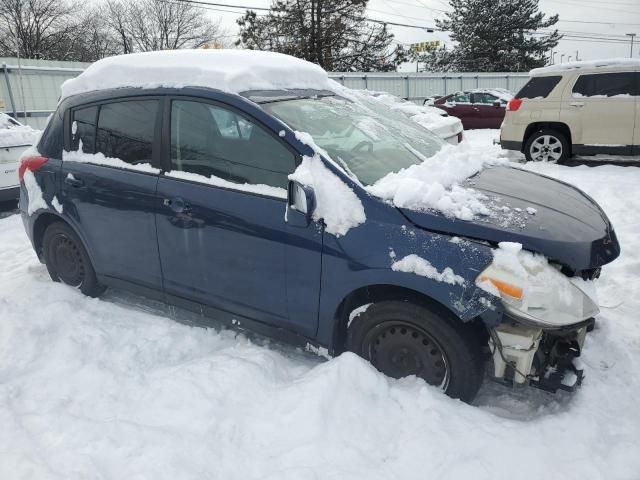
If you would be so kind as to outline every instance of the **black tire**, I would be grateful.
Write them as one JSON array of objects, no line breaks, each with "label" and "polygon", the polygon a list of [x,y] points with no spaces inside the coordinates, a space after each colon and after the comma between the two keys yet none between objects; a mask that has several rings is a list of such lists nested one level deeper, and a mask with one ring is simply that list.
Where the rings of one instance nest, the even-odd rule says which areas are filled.
[{"label": "black tire", "polygon": [[61,222],[54,222],[47,227],[43,237],[43,256],[49,275],[54,282],[61,282],[78,289],[84,294],[91,297],[96,297],[103,293],[105,289],[98,281],[93,266],[81,240],[69,226]]},{"label": "black tire", "polygon": [[527,139],[524,146],[524,153],[527,161],[548,161],[562,163],[566,161],[570,156],[570,146],[565,136],[557,130],[544,128],[533,132]]},{"label": "black tire", "polygon": [[396,301],[385,301],[371,305],[365,312],[354,318],[349,326],[347,334],[347,349],[369,361],[381,372],[391,377],[398,378],[416,374],[430,384],[440,386],[449,397],[458,398],[469,403],[474,399],[482,383],[484,375],[484,362],[479,339],[474,336],[473,331],[451,315],[408,302]]}]

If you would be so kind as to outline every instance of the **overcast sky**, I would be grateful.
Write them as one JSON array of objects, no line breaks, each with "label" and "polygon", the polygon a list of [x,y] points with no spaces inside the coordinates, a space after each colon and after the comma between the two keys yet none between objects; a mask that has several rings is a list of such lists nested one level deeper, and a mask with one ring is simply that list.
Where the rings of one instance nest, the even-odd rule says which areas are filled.
[{"label": "overcast sky", "polygon": [[[540,7],[543,12],[550,15],[558,13],[561,20],[555,25],[560,31],[574,38],[563,39],[556,49],[555,61],[575,60],[577,52],[581,60],[614,57],[630,57],[630,39],[625,33],[638,33],[634,50],[634,58],[640,58],[640,0],[540,0]],[[368,16],[372,18],[420,26],[433,26],[435,18],[441,17],[449,7],[447,0],[369,0]],[[430,33],[424,30],[391,25],[391,29],[397,41],[408,44],[421,41],[438,40],[445,43],[449,41],[447,35],[443,32]],[[242,14],[225,11],[209,11],[211,16],[220,18],[223,26],[233,35],[239,30],[234,20]],[[215,3],[237,4],[255,7],[269,7],[271,0],[215,0]],[[477,19],[484,22],[490,19]],[[406,70],[413,67],[405,65]]]}]

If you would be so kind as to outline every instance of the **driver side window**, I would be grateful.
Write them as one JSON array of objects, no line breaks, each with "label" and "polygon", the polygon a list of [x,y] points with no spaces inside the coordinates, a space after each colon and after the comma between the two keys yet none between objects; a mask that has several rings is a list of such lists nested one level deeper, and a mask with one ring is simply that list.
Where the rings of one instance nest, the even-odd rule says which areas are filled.
[{"label": "driver side window", "polygon": [[173,100],[171,107],[171,164],[172,170],[194,173],[208,178],[216,177],[238,184],[265,185],[287,189],[288,175],[296,169],[295,155],[261,126],[232,110],[213,104],[188,100]]}]

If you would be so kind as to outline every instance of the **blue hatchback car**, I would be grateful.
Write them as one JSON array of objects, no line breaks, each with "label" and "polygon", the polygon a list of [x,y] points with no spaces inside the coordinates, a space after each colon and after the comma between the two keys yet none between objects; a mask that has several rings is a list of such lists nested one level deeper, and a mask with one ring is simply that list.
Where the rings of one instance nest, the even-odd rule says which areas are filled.
[{"label": "blue hatchback car", "polygon": [[[399,208],[369,194],[363,186],[407,166],[394,152],[393,138],[377,153],[377,141],[344,141],[356,127],[341,106],[351,102],[331,91],[307,89],[251,90],[237,94],[204,87],[123,87],[79,93],[62,99],[34,152],[22,159],[20,206],[26,232],[53,280],[76,287],[89,296],[99,296],[106,287],[123,288],[201,313],[203,326],[218,321],[278,338],[315,352],[335,355],[353,350],[387,375],[397,378],[415,374],[453,397],[471,402],[486,373],[507,384],[529,384],[552,391],[579,385],[580,373],[572,366],[598,309],[578,287],[570,291],[570,305],[558,305],[551,292],[530,292],[500,270],[493,258],[500,242],[518,242],[525,251],[545,255],[552,270],[570,285],[569,278],[596,279],[602,266],[616,258],[620,250],[611,223],[593,200],[572,186],[532,173],[508,167],[487,168],[471,178],[474,190],[505,199],[515,208],[534,205],[538,212],[524,225],[513,226],[484,220],[459,220],[435,211]],[[289,178],[305,158],[318,157],[328,171],[359,198],[367,218],[339,235],[328,233],[313,185]],[[295,132],[319,132],[317,149]],[[565,380],[571,370],[577,378],[571,385]],[[331,134],[340,130],[342,141]]]}]

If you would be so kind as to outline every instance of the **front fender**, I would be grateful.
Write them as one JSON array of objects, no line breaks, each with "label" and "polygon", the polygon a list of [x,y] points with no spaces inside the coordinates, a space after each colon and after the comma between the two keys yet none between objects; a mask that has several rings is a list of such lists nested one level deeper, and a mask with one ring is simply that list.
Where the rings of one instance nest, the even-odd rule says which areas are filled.
[{"label": "front fender", "polygon": [[[385,285],[412,290],[443,306],[464,323],[482,315],[486,321],[498,323],[503,308],[497,298],[477,287],[474,281],[480,273],[492,261],[492,252],[489,246],[473,241],[430,232],[408,225],[392,225],[368,220],[365,224],[350,231],[346,236],[339,238],[325,234],[318,340],[327,345],[331,344],[337,319],[337,312],[343,300],[353,292],[364,287]],[[431,264],[440,273],[447,267],[463,279],[464,283],[451,283],[410,272],[392,270],[393,264],[410,255],[417,255]]]}]

